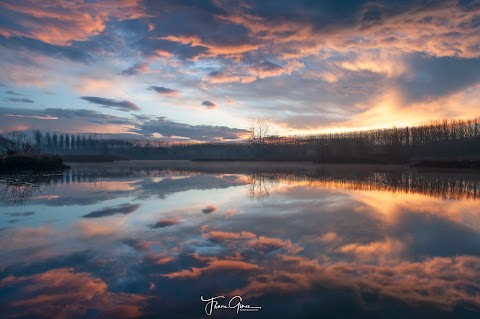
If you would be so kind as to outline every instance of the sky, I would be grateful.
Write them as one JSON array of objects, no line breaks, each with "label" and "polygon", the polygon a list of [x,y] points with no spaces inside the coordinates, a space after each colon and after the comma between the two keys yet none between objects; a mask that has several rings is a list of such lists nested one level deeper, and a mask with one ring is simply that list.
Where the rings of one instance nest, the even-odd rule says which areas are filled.
[{"label": "sky", "polygon": [[0,0],[0,130],[47,130],[51,132],[113,134],[108,136],[161,139],[167,141],[210,142],[232,141],[245,137],[253,119],[266,119],[274,132],[281,135],[308,134],[415,125],[448,118],[474,118],[480,116],[480,1],[430,1],[297,0],[232,1],[224,0],[71,0]]}]

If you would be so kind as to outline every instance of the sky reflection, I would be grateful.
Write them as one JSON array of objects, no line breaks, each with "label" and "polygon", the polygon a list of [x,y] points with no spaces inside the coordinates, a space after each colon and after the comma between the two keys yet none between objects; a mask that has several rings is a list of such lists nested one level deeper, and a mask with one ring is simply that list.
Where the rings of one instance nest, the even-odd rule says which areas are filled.
[{"label": "sky reflection", "polygon": [[[464,318],[477,315],[480,310],[480,207],[474,195],[479,183],[473,174],[436,173],[438,189],[427,189],[424,182],[432,173],[405,169],[400,172],[370,167],[357,176],[349,176],[348,166],[329,175],[329,167],[296,172],[290,167],[251,172],[245,167],[214,169],[151,169],[147,168],[126,170],[118,166],[99,174],[99,168],[76,167],[52,187],[20,202],[4,200],[0,220],[0,238],[4,244],[0,248],[0,307],[6,318],[119,318],[156,317],[160,314],[193,318],[206,317],[200,296],[241,295],[247,303],[263,306],[261,312],[250,316],[315,317],[321,314],[327,317],[424,317],[430,315]],[[235,311],[219,310],[214,316],[236,316]],[[439,189],[448,189],[451,196],[446,196]],[[89,176],[103,176],[92,181]],[[377,184],[374,176],[382,176]]]}]

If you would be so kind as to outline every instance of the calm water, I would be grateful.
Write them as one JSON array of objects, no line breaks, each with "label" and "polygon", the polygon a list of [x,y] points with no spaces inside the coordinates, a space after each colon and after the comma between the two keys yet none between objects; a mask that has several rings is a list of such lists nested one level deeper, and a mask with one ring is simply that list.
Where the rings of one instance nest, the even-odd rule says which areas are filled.
[{"label": "calm water", "polygon": [[[258,312],[232,309],[213,309],[210,317],[264,318],[478,318],[480,314],[480,173],[418,170],[400,167],[350,166],[316,166],[308,164],[150,162],[105,164],[74,164],[72,170],[61,175],[0,176],[0,318],[205,318],[210,304],[201,300],[223,295],[225,299],[216,299],[219,305],[226,305],[233,296],[241,296],[243,305],[262,308]],[[238,297],[230,305],[238,304]]]}]

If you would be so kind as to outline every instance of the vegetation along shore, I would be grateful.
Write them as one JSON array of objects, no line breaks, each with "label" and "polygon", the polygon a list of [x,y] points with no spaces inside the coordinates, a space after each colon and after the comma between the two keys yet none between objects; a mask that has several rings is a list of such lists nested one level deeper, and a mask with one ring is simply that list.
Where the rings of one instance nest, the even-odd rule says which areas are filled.
[{"label": "vegetation along shore", "polygon": [[416,167],[460,168],[480,169],[480,125],[478,119],[470,120],[446,120],[413,127],[394,128],[303,136],[280,136],[269,134],[269,127],[267,122],[257,122],[250,130],[249,139],[242,142],[220,143],[167,143],[159,139],[121,139],[97,138],[92,134],[64,134],[36,131],[12,131],[0,133],[0,154],[4,154],[0,166],[0,171],[27,170],[53,170],[66,168],[62,160],[69,162],[105,162],[119,160],[183,160],[206,161],[282,161],[328,163],[355,163],[400,164]]}]

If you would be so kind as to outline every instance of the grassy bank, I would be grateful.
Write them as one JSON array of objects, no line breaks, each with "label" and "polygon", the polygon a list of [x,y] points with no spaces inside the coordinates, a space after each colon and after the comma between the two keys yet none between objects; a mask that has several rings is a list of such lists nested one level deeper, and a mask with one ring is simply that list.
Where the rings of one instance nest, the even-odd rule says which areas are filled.
[{"label": "grassy bank", "polygon": [[71,168],[67,165],[63,164],[63,161],[61,157],[57,155],[26,154],[22,153],[13,154],[4,156],[0,161],[0,172],[34,171],[50,171],[61,170]]}]

